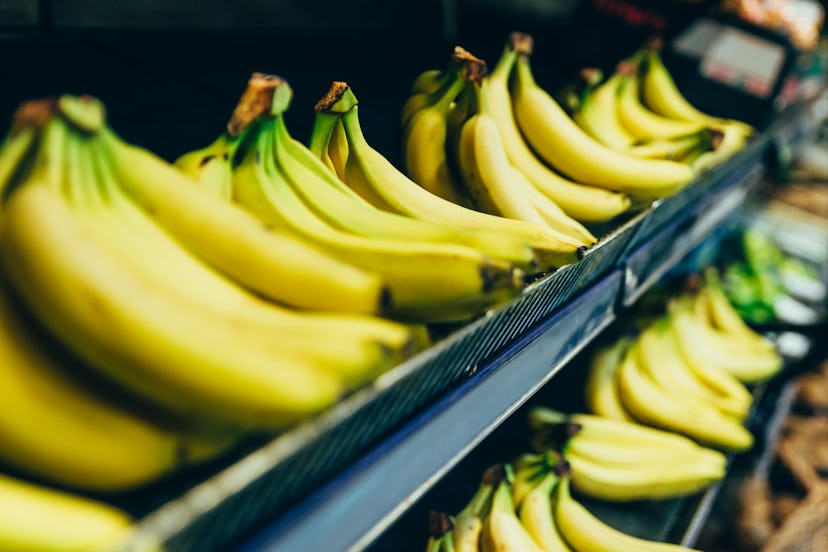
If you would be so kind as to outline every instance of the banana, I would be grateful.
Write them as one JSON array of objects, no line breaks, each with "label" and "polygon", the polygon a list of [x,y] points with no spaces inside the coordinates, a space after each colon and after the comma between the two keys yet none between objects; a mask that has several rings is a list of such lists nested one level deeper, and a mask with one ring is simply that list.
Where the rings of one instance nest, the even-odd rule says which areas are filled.
[{"label": "banana", "polygon": [[[0,474],[0,549],[10,552],[50,552],[115,551],[120,549],[130,537],[133,530],[133,520],[127,513],[107,504],[76,495],[22,481]],[[160,550],[145,543],[140,550]]]},{"label": "banana", "polygon": [[567,215],[581,222],[594,223],[606,222],[627,211],[630,206],[630,199],[622,194],[590,186],[575,183],[555,173],[542,163],[529,148],[521,134],[514,116],[513,103],[509,90],[509,78],[517,59],[516,44],[532,41],[530,36],[514,32],[494,70],[485,78],[489,83],[489,99],[490,113],[496,122],[510,162],[522,172],[533,185],[556,203]]},{"label": "banana", "polygon": [[701,155],[717,148],[721,142],[723,136],[721,132],[705,128],[697,133],[672,139],[654,139],[639,142],[624,150],[625,154],[644,158],[678,160],[684,163],[687,157],[697,152]]},{"label": "banana", "polygon": [[558,528],[552,512],[552,505],[551,500],[552,494],[559,480],[558,474],[553,471],[547,474],[525,497],[519,507],[518,516],[524,528],[544,552],[571,552],[572,550],[565,541]]},{"label": "banana", "polygon": [[[489,215],[460,206],[445,200],[425,190],[396,169],[388,160],[368,144],[360,127],[358,115],[358,106],[355,105],[342,114],[342,120],[349,144],[350,151],[344,182],[358,190],[370,188],[369,202],[374,195],[381,197],[382,204],[389,205],[393,211],[416,218],[439,223],[464,226],[470,229],[483,229],[499,232],[528,244],[535,252],[539,269],[544,270],[552,266],[560,266],[576,260],[578,246],[546,227]],[[329,104],[328,109],[333,110],[342,109],[346,102],[339,103],[339,98]],[[342,95],[348,94],[349,89],[342,89]]]},{"label": "banana", "polygon": [[379,238],[464,245],[490,256],[526,268],[531,267],[534,257],[528,245],[517,240],[488,230],[474,229],[422,220],[379,209],[361,197],[333,174],[304,146],[289,135],[282,114],[275,114],[273,120],[262,124],[258,132],[272,132],[275,147],[262,154],[275,156],[275,161],[287,176],[294,192],[321,217],[330,225],[355,234]]},{"label": "banana", "polygon": [[458,163],[464,182],[473,202],[479,209],[490,214],[498,215],[539,225],[545,225],[545,221],[533,206],[531,200],[523,194],[512,192],[513,169],[506,155],[497,125],[489,115],[486,107],[488,83],[484,81],[475,87],[477,94],[478,111],[463,125],[460,136],[458,156]]},{"label": "banana", "polygon": [[686,340],[701,340],[706,345],[702,350],[695,353],[694,357],[700,362],[704,362],[710,367],[715,367],[730,374],[743,383],[754,383],[768,379],[778,373],[783,367],[782,358],[769,343],[758,341],[750,342],[740,339],[733,339],[729,334],[718,330],[710,325],[706,306],[697,300],[686,309],[690,315],[684,318],[683,330],[690,333],[685,337]]},{"label": "banana", "polygon": [[339,117],[317,111],[314,121],[308,147],[314,155],[322,161],[324,165],[340,179],[344,180],[344,171],[349,153],[347,141],[344,135],[344,130]]},{"label": "banana", "polygon": [[66,181],[62,157],[64,123],[55,118],[44,131],[46,148],[45,173],[17,188],[7,201],[2,220],[2,261],[9,281],[37,318],[76,354],[113,379],[155,403],[186,415],[243,425],[281,426],[329,406],[343,392],[343,384],[308,361],[282,352],[264,337],[228,317],[209,317],[206,312],[153,285],[144,274],[136,272],[122,259],[129,251],[114,254],[110,241],[104,237],[85,209],[88,195],[97,193],[98,183],[76,178],[77,169],[70,170]]},{"label": "banana", "polygon": [[587,247],[594,244],[599,240],[587,228],[576,220],[570,217],[552,200],[531,184],[527,178],[520,170],[513,166],[512,170],[513,182],[517,193],[523,193],[529,197],[532,204],[549,228],[562,233],[582,243]]},{"label": "banana", "polygon": [[700,173],[720,163],[740,150],[746,145],[746,139],[744,133],[738,126],[732,124],[728,124],[721,127],[722,131],[721,136],[716,142],[716,147],[713,151],[697,150],[696,155],[682,161],[689,164],[696,173]]},{"label": "banana", "polygon": [[713,447],[736,451],[748,450],[753,444],[752,434],[732,418],[725,416],[717,409],[711,405],[704,408],[702,403],[691,409],[676,399],[677,393],[667,391],[659,387],[639,366],[636,356],[632,352],[628,352],[619,369],[618,382],[622,404],[639,422],[683,434]]},{"label": "banana", "polygon": [[[639,97],[640,91],[635,69],[631,69],[626,73],[621,73],[619,78],[618,91],[617,109],[620,120],[625,127],[638,140],[659,138],[668,139],[681,137],[696,134],[706,128],[704,123],[669,118],[654,113],[641,104]],[[618,70],[623,72],[623,67]]]},{"label": "banana", "polygon": [[662,116],[674,119],[700,123],[713,127],[732,126],[736,128],[741,136],[746,137],[752,134],[754,130],[751,126],[739,121],[714,117],[700,111],[688,102],[679,90],[656,49],[651,49],[647,55],[644,75],[642,81],[642,96],[647,107],[654,112]]},{"label": "banana", "polygon": [[682,357],[698,378],[743,411],[748,411],[752,399],[750,393],[743,384],[722,366],[723,362],[718,361],[699,346],[699,338],[704,339],[704,335],[699,335],[698,324],[686,301],[679,301],[670,305],[671,321],[670,326]]},{"label": "banana", "polygon": [[627,502],[641,500],[655,500],[693,494],[703,489],[724,476],[726,463],[724,456],[717,452],[699,448],[698,452],[682,456],[676,455],[659,461],[655,458],[636,463],[616,463],[610,458],[598,460],[583,456],[568,447],[564,452],[564,456],[569,463],[571,470],[571,480],[574,488],[585,495],[614,502]]},{"label": "banana", "polygon": [[504,480],[500,482],[494,494],[491,509],[484,523],[480,540],[480,551],[485,552],[543,552],[542,548],[537,544],[523,526],[515,513],[514,507],[508,482]]},{"label": "banana", "polygon": [[244,210],[193,185],[191,180],[153,154],[141,148],[126,144],[104,128],[102,132],[108,152],[114,163],[119,182],[134,200],[173,236],[207,263],[236,281],[270,299],[293,306],[319,310],[371,313],[382,312],[388,299],[388,291],[378,274],[367,272],[326,254],[306,241],[266,227]]},{"label": "banana", "polygon": [[617,99],[622,76],[616,72],[604,82],[585,94],[578,109],[573,116],[574,121],[593,138],[609,148],[623,151],[632,146],[637,139],[622,123],[619,114],[619,103]]},{"label": "banana", "polygon": [[412,94],[423,93],[429,93],[437,90],[447,77],[447,72],[437,69],[433,69],[424,71],[417,76],[413,82],[410,91]]},{"label": "banana", "polygon": [[698,298],[705,298],[709,318],[715,328],[727,333],[735,338],[742,339],[759,347],[764,347],[768,349],[773,349],[774,345],[762,335],[756,332],[747,325],[730,302],[723,290],[717,269],[709,266],[704,272],[704,287],[700,293]]},{"label": "banana", "polygon": [[633,421],[632,416],[625,410],[618,395],[616,380],[617,371],[632,341],[630,338],[622,338],[612,344],[597,351],[590,362],[585,388],[585,399],[588,410],[596,415],[626,421]]},{"label": "banana", "polygon": [[662,386],[672,386],[685,401],[703,401],[714,406],[726,415],[742,420],[747,416],[749,403],[739,400],[733,400],[732,395],[727,395],[705,384],[686,363],[679,350],[679,346],[670,328],[671,322],[669,316],[652,325],[643,332],[638,341],[638,359],[643,369],[650,374],[657,374],[662,380]]},{"label": "banana", "polygon": [[227,133],[223,133],[215,141],[204,148],[186,153],[179,157],[173,164],[183,172],[195,180],[204,188],[225,200],[229,200],[232,196],[232,171],[231,160],[239,141],[231,138]]},{"label": "banana", "polygon": [[31,148],[35,138],[35,130],[32,128],[22,128],[16,131],[12,131],[6,139],[0,145],[0,196],[5,195],[11,181],[16,172],[18,172],[24,157]]},{"label": "banana", "polygon": [[628,156],[605,147],[587,134],[571,120],[549,94],[538,86],[533,77],[527,54],[522,54],[517,61],[517,74],[513,91],[514,107],[517,123],[528,143],[544,160],[557,169],[582,183],[628,193],[639,199],[652,199],[673,194],[693,179],[693,171],[685,165],[673,161],[644,159]]},{"label": "banana", "polygon": [[471,203],[462,185],[451,171],[446,154],[446,142],[448,130],[447,118],[452,104],[466,85],[466,74],[468,70],[464,69],[456,73],[451,84],[435,102],[424,107],[411,117],[403,131],[403,142],[402,146],[404,171],[410,179],[434,194],[459,205],[470,207]]},{"label": "banana", "polygon": [[491,305],[490,293],[501,291],[514,295],[520,284],[520,273],[507,264],[489,259],[475,250],[459,245],[370,238],[340,231],[320,219],[293,190],[289,177],[268,153],[274,146],[272,132],[260,132],[234,174],[234,186],[238,194],[236,200],[267,222],[284,227],[314,241],[327,251],[363,268],[381,273],[390,286],[394,315],[405,318],[432,320],[466,318]]},{"label": "banana", "polygon": [[69,362],[60,359],[66,354],[32,326],[3,284],[0,288],[0,375],[3,383],[0,399],[8,411],[0,420],[0,457],[3,462],[29,474],[71,487],[99,491],[118,491],[143,485],[178,468],[210,456],[224,449],[231,439],[206,439],[176,431],[153,422],[124,401],[112,396],[112,391],[76,377]]},{"label": "banana", "polygon": [[469,502],[454,518],[454,527],[452,531],[452,542],[456,552],[477,552],[479,548],[480,535],[483,527],[483,521],[490,507],[493,493],[495,488],[503,477],[503,468],[500,464],[487,469],[475,494]]},{"label": "banana", "polygon": [[294,353],[319,363],[320,367],[331,371],[350,386],[361,385],[403,358],[412,336],[406,337],[406,330],[379,320],[345,315],[335,318],[325,314],[313,315],[285,311],[243,291],[201,263],[168,236],[120,192],[110,170],[101,162],[84,177],[93,181],[96,169],[107,191],[107,203],[91,213],[91,218],[102,223],[99,233],[103,239],[110,239],[112,248],[117,253],[126,247],[131,253],[122,259],[160,288],[165,288],[193,305],[220,316],[231,316],[251,332],[260,332],[273,345],[278,345],[282,351]]},{"label": "banana", "polygon": [[563,477],[557,485],[554,500],[554,509],[555,519],[562,535],[568,543],[574,550],[596,552],[688,552],[689,549],[676,545],[644,540],[623,533],[611,527],[596,517],[572,497],[570,491],[570,481],[568,477]]}]

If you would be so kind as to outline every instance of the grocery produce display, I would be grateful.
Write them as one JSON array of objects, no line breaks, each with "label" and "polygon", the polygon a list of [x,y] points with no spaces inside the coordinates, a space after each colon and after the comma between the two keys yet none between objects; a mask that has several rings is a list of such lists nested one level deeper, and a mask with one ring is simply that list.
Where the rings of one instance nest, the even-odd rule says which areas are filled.
[{"label": "grocery produce display", "polygon": [[[604,79],[593,76],[570,105],[563,106],[534,79],[533,66],[538,60],[531,35],[512,33],[494,67],[459,46],[454,48],[446,68],[418,74],[400,113],[402,160],[399,168],[375,146],[361,116],[375,108],[357,99],[358,87],[336,80],[315,106],[308,145],[292,137],[285,116],[295,99],[287,79],[263,73],[252,74],[225,127],[213,142],[168,161],[116,135],[98,98],[67,95],[24,102],[0,148],[0,396],[8,414],[0,418],[0,548],[12,550],[116,550],[161,551],[168,545],[139,532],[145,508],[122,508],[131,498],[180,477],[190,489],[206,464],[214,475],[254,447],[301,427],[305,446],[343,420],[313,422],[357,395],[355,412],[368,417],[376,396],[401,404],[385,427],[381,420],[341,453],[350,462],[421,407],[470,375],[564,304],[549,296],[565,292],[570,299],[611,270],[619,283],[625,246],[596,274],[568,272],[637,215],[639,224],[653,201],[669,198],[747,145],[757,131],[742,122],[702,114],[684,98],[661,60],[657,44],[640,49]],[[433,515],[428,550],[678,550],[676,546],[625,535],[589,511],[590,499],[611,503],[666,499],[700,492],[725,477],[727,454],[751,449],[754,435],[743,425],[752,406],[751,386],[776,376],[784,365],[772,342],[745,325],[733,268],[721,275],[708,270],[701,288],[673,299],[658,320],[645,320],[595,355],[583,391],[589,413],[567,414],[546,407],[531,410],[532,451],[487,471],[472,501],[456,515]],[[409,404],[394,396],[395,384],[416,373],[449,333],[508,309],[535,292],[515,313],[536,312],[537,319],[480,338],[489,349],[476,365],[443,367],[446,377]],[[766,279],[770,248],[746,239],[747,264]],[[285,501],[244,513],[235,540]],[[203,493],[243,495],[249,480],[230,477]],[[272,469],[271,457],[261,456],[256,477]],[[313,485],[332,474],[318,468]],[[579,348],[595,336],[573,336]],[[537,293],[558,273],[562,280]],[[186,525],[204,511],[186,513]],[[481,345],[468,338],[456,348]]]},{"label": "grocery produce display", "polygon": [[[590,511],[591,505],[617,503],[638,505],[697,494],[725,478],[730,454],[750,450],[754,436],[743,426],[753,399],[747,386],[763,383],[777,375],[784,365],[773,343],[749,328],[726,298],[715,269],[709,267],[694,291],[666,298],[666,315],[652,316],[652,302],[665,301],[663,295],[656,294],[620,330],[619,338],[594,350],[585,365],[584,403],[590,412],[565,413],[540,403],[526,409],[532,452],[520,454],[510,462],[503,477],[494,477],[492,469],[485,473],[480,488],[465,508],[455,516],[443,516],[451,525],[454,549],[471,550],[546,550],[550,551],[669,550],[687,549],[667,542],[649,541],[625,534],[602,519],[603,507],[598,514]],[[429,550],[448,550],[444,541],[433,538]]]}]

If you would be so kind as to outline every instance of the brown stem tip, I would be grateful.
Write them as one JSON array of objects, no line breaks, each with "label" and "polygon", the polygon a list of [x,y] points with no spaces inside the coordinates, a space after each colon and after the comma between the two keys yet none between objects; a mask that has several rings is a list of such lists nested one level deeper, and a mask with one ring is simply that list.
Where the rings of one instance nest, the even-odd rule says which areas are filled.
[{"label": "brown stem tip", "polygon": [[565,477],[571,475],[571,467],[568,461],[562,458],[555,466],[554,471],[558,477]]},{"label": "brown stem tip", "polygon": [[341,99],[343,94],[347,91],[349,87],[347,83],[342,81],[334,81],[331,85],[326,95],[317,102],[314,107],[314,111],[317,113],[329,112],[337,102]]},{"label": "brown stem tip", "polygon": [[616,72],[621,75],[628,76],[634,76],[637,71],[637,65],[633,60],[626,59],[619,62],[616,68]]},{"label": "brown stem tip", "polygon": [[711,129],[710,147],[711,151],[716,151],[721,145],[724,139],[724,134],[721,130],[715,129]]},{"label": "brown stem tip", "polygon": [[453,529],[454,525],[450,517],[442,512],[430,511],[428,515],[428,526],[429,536],[435,538],[439,538],[441,537]]},{"label": "brown stem tip", "polygon": [[460,46],[455,46],[451,58],[451,62],[461,67],[464,72],[466,81],[480,83],[488,72],[487,65],[485,61],[479,58]]},{"label": "brown stem tip", "polygon": [[529,34],[518,32],[512,32],[509,36],[509,43],[513,51],[521,55],[527,56],[532,54],[534,46],[533,37]]},{"label": "brown stem tip", "polygon": [[58,112],[58,97],[40,99],[27,101],[23,103],[18,107],[13,116],[12,129],[12,133],[16,134],[22,130],[28,128],[39,128],[45,125],[48,120]]},{"label": "brown stem tip", "polygon": [[482,477],[482,482],[485,484],[493,487],[499,484],[506,476],[505,465],[501,463],[500,464],[496,464],[488,468],[484,473]]},{"label": "brown stem tip", "polygon": [[652,38],[648,41],[646,45],[646,49],[658,52],[662,50],[664,45],[664,40],[660,37],[657,36]]},{"label": "brown stem tip", "polygon": [[246,128],[258,118],[270,115],[274,90],[285,82],[281,77],[255,72],[250,78],[247,86],[232,114],[231,118],[227,125],[227,132],[233,137],[240,135]]}]

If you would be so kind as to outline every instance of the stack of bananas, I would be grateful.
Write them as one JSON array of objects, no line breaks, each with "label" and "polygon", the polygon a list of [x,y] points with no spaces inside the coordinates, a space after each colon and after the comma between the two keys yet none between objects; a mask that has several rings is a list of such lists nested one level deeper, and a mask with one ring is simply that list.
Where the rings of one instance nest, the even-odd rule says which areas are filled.
[{"label": "stack of bananas", "polygon": [[[426,195],[367,144],[361,132],[354,95],[345,83],[336,82],[319,106],[310,150],[289,135],[283,116],[293,98],[289,83],[278,77],[254,73],[234,113],[225,133],[210,145],[181,157],[176,164],[194,176],[207,191],[239,206],[269,225],[308,241],[327,254],[379,276],[386,286],[384,311],[395,318],[421,322],[464,320],[516,295],[523,285],[523,273],[545,270],[575,261],[581,243],[542,227],[478,213]],[[332,146],[333,123],[341,124],[342,134]],[[319,155],[319,143],[326,142],[325,156]]]},{"label": "stack of bananas", "polygon": [[752,435],[742,424],[751,407],[752,397],[746,385],[766,380],[780,371],[784,363],[773,344],[747,326],[724,295],[715,268],[709,268],[705,274],[705,286],[694,295],[687,294],[671,302],[667,314],[645,328],[637,338],[623,338],[598,352],[592,360],[585,390],[587,406],[594,414],[620,420],[632,420],[685,435],[697,441],[722,450],[745,451],[753,445]]},{"label": "stack of bananas", "polygon": [[616,71],[602,82],[594,79],[584,87],[573,113],[574,121],[590,136],[608,148],[633,157],[676,160],[691,167],[696,174],[721,162],[743,147],[753,131],[752,127],[739,121],[715,118],[698,111],[683,97],[661,59],[657,43],[618,64]]},{"label": "stack of bananas", "polygon": [[498,551],[533,552],[593,552],[638,551],[667,552],[687,549],[671,544],[645,540],[625,534],[609,526],[593,514],[571,494],[571,486],[581,493],[614,501],[681,496],[698,491],[724,475],[725,458],[720,453],[700,447],[688,439],[635,424],[585,415],[567,416],[545,409],[533,412],[534,424],[547,430],[560,424],[571,425],[577,419],[579,432],[567,442],[563,456],[551,450],[538,454],[525,454],[508,466],[496,465],[485,472],[478,490],[463,510],[454,516],[439,515],[431,526],[427,552],[494,552]]},{"label": "stack of bananas", "polygon": [[[151,153],[120,140],[106,124],[103,106],[92,97],[64,97],[25,103],[16,114],[12,130],[0,149],[0,331],[0,400],[6,411],[0,419],[0,462],[17,472],[74,491],[106,494],[139,488],[182,468],[222,455],[247,431],[273,431],[328,408],[344,394],[377,376],[426,344],[422,329],[375,317],[394,298],[382,277],[335,258],[309,243],[265,225],[245,211],[196,186],[193,181]],[[91,549],[131,524],[127,515],[59,492],[0,477],[0,549]],[[493,289],[513,289],[516,270],[509,264],[472,256],[463,249],[445,256],[469,262],[467,272]],[[49,530],[43,531],[43,512],[48,512]],[[531,260],[531,249],[514,248]]]},{"label": "stack of bananas", "polygon": [[[513,32],[495,68],[487,75],[484,66],[469,70],[469,59],[476,59],[458,46],[447,69],[425,71],[414,80],[411,96],[402,108],[403,152],[406,174],[425,189],[449,201],[490,213],[547,226],[588,246],[596,240],[585,226],[607,222],[628,210],[632,204],[639,205],[675,193],[693,179],[696,174],[741,148],[751,129],[746,124],[710,117],[694,109],[681,95],[655,50],[647,52],[647,63],[636,63],[634,69],[645,67],[642,90],[649,106],[659,114],[651,113],[639,100],[638,77],[621,73],[590,89],[573,119],[535,82],[529,62],[534,43],[529,35]],[[648,123],[634,131],[624,128],[618,114],[619,105],[636,107],[635,115]],[[338,141],[331,141],[332,159]]]}]

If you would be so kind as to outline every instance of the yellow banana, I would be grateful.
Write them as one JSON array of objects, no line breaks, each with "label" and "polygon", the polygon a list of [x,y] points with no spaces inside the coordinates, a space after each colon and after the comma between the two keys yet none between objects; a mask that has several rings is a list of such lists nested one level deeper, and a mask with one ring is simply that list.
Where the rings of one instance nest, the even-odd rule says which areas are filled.
[{"label": "yellow banana", "polygon": [[555,519],[562,535],[574,550],[596,552],[688,552],[689,549],[675,545],[644,540],[623,533],[611,527],[596,517],[580,503],[573,498],[570,493],[570,481],[568,477],[563,477],[556,487],[554,502]]},{"label": "yellow banana", "polygon": [[609,443],[618,442],[640,449],[662,449],[666,448],[685,449],[691,452],[698,449],[698,445],[691,440],[684,436],[635,423],[588,414],[579,413],[567,415],[545,407],[535,407],[530,412],[529,417],[530,425],[536,430],[545,430],[551,427],[562,424],[575,424],[571,431],[582,440],[591,440]]},{"label": "yellow banana", "polygon": [[7,411],[0,421],[0,456],[3,462],[20,470],[70,487],[100,491],[116,491],[140,486],[185,465],[219,452],[229,443],[228,439],[201,439],[152,422],[145,413],[139,413],[110,389],[97,388],[71,371],[73,366],[45,335],[36,330],[14,302],[5,286],[1,286],[0,293],[0,375],[3,383],[0,399]]},{"label": "yellow banana", "polygon": [[282,225],[316,243],[330,253],[366,269],[380,273],[389,284],[393,312],[396,316],[415,319],[446,319],[471,316],[489,305],[491,300],[487,295],[502,289],[514,295],[519,287],[518,274],[508,265],[490,260],[475,250],[457,245],[371,238],[343,232],[325,223],[294,192],[287,176],[267,153],[272,146],[272,133],[262,132],[257,136],[257,145],[252,147],[234,174],[234,186],[241,195],[236,199],[268,223]]},{"label": "yellow banana", "polygon": [[608,147],[618,150],[626,150],[638,139],[621,122],[619,111],[619,103],[617,99],[619,87],[623,77],[616,72],[604,82],[587,93],[573,116],[574,121],[593,138]]},{"label": "yellow banana", "polygon": [[480,541],[480,550],[484,552],[543,552],[542,548],[537,544],[522,525],[515,512],[508,483],[504,480],[498,486],[494,494],[491,509],[484,523]]},{"label": "yellow banana", "polygon": [[423,93],[429,93],[434,91],[439,88],[447,76],[447,72],[437,69],[433,69],[424,71],[417,76],[413,82],[410,91],[412,94]]},{"label": "yellow banana", "polygon": [[635,158],[609,149],[593,139],[574,123],[547,92],[540,88],[535,81],[526,55],[521,55],[517,62],[517,75],[513,92],[515,113],[518,125],[531,147],[548,163],[565,174],[583,183],[629,193],[640,199],[650,199],[671,195],[692,180],[693,172],[687,166],[672,161]]},{"label": "yellow banana", "polygon": [[642,367],[649,373],[653,374],[657,373],[674,387],[677,395],[689,400],[701,400],[713,405],[723,413],[742,421],[748,414],[749,403],[742,400],[734,400],[731,395],[723,394],[718,390],[705,384],[685,361],[680,352],[678,343],[669,327],[671,323],[668,317],[654,324],[643,332],[638,341],[638,359]]},{"label": "yellow banana", "polygon": [[571,552],[572,550],[562,536],[558,528],[552,512],[552,494],[559,480],[558,476],[554,471],[546,475],[525,497],[519,507],[518,516],[524,528],[544,552]]},{"label": "yellow banana", "polygon": [[470,501],[454,518],[454,527],[452,531],[452,540],[455,552],[477,552],[479,548],[480,535],[483,527],[483,521],[490,507],[493,493],[502,476],[502,466],[495,466],[484,473],[480,486]]},{"label": "yellow banana", "polygon": [[136,202],[173,236],[202,259],[234,280],[271,299],[294,306],[321,310],[372,313],[382,311],[388,291],[378,275],[364,271],[324,253],[304,240],[268,228],[244,210],[193,185],[192,181],[148,151],[122,142],[113,135],[103,132],[120,183]]},{"label": "yellow banana", "polygon": [[732,336],[744,340],[757,346],[773,349],[774,345],[762,335],[756,332],[747,325],[730,302],[722,288],[717,269],[709,266],[704,272],[705,285],[698,297],[706,299],[707,312],[710,320],[716,328],[727,333]]},{"label": "yellow banana", "polygon": [[533,206],[541,216],[548,227],[571,237],[588,247],[596,243],[598,239],[583,225],[576,220],[570,217],[552,200],[531,184],[523,173],[517,168],[513,166],[512,171],[516,193],[525,193],[530,199]]},{"label": "yellow banana", "polygon": [[701,131],[707,126],[703,123],[669,118],[657,114],[647,109],[639,100],[639,86],[636,74],[619,76],[618,113],[623,125],[639,140],[660,138],[669,139],[695,134]]},{"label": "yellow banana", "polygon": [[642,81],[642,96],[647,107],[661,116],[692,122],[696,122],[715,127],[719,127],[725,124],[734,126],[739,130],[739,134],[746,137],[753,133],[753,128],[745,123],[738,121],[713,117],[700,111],[688,102],[679,90],[669,72],[665,66],[658,51],[652,50],[647,54],[645,71]]},{"label": "yellow banana", "polygon": [[572,486],[580,492],[592,497],[615,502],[625,502],[676,497],[695,493],[705,488],[725,475],[726,460],[719,452],[699,448],[697,453],[680,456],[673,456],[668,459],[644,461],[636,463],[614,463],[610,457],[602,461],[583,456],[571,449],[565,449],[564,456],[570,465]]},{"label": "yellow banana", "polygon": [[696,152],[700,155],[716,148],[721,141],[722,134],[718,131],[712,131],[707,128],[697,133],[672,139],[664,139],[660,138],[639,142],[624,150],[625,154],[644,158],[678,160],[684,162],[687,156]]},{"label": "yellow banana", "polygon": [[715,149],[711,151],[699,151],[698,155],[683,161],[689,164],[696,173],[702,172],[722,162],[743,148],[746,144],[746,139],[742,130],[737,126],[733,124],[727,124],[720,127],[722,131],[721,139],[717,141],[717,145]]},{"label": "yellow banana", "polygon": [[459,72],[455,75],[453,84],[433,103],[420,110],[410,118],[403,132],[403,142],[402,146],[404,170],[410,179],[434,194],[459,205],[470,206],[470,202],[464,188],[451,171],[446,154],[448,125],[447,119],[452,103],[466,85],[464,75]]},{"label": "yellow banana", "polygon": [[257,132],[272,132],[275,146],[261,154],[275,156],[275,161],[287,176],[293,191],[322,218],[330,225],[355,234],[372,237],[413,241],[465,245],[490,256],[523,267],[530,267],[533,261],[533,254],[527,244],[495,232],[427,221],[379,209],[361,197],[333,174],[306,148],[289,135],[282,116],[278,115],[263,125]]},{"label": "yellow banana", "polygon": [[[89,551],[114,552],[121,549],[133,531],[132,519],[127,513],[107,504],[76,495],[22,481],[0,474],[0,549],[9,552],[85,552]],[[147,551],[159,549],[146,544],[139,549]]]},{"label": "yellow banana", "polygon": [[712,406],[704,408],[699,405],[692,409],[676,400],[677,393],[671,393],[658,387],[647,374],[643,372],[634,354],[628,352],[619,370],[618,381],[621,399],[626,409],[638,420],[646,424],[683,434],[713,447],[736,451],[745,451],[753,445],[752,434],[732,418],[726,416]]},{"label": "yellow banana", "polygon": [[179,157],[173,164],[196,181],[204,188],[225,200],[229,200],[232,196],[232,174],[231,159],[237,145],[225,132],[212,143],[204,148],[186,153]]},{"label": "yellow banana", "polygon": [[[389,205],[392,210],[415,218],[439,223],[464,226],[473,229],[495,231],[527,244],[534,250],[540,270],[565,264],[576,260],[577,246],[561,238],[559,234],[545,227],[481,213],[447,201],[425,190],[402,174],[384,157],[367,143],[359,124],[358,105],[347,110],[342,116],[345,132],[348,138],[350,151],[345,181],[350,186],[367,195],[366,199],[373,202],[371,197],[378,196],[383,205]],[[330,108],[338,109],[334,101]],[[362,192],[366,188],[370,188],[370,192]]]},{"label": "yellow banana", "polygon": [[530,149],[521,134],[514,116],[513,101],[509,92],[509,77],[518,57],[513,45],[515,41],[523,41],[532,40],[526,35],[513,33],[512,39],[506,47],[494,70],[486,79],[489,83],[489,98],[490,112],[498,127],[510,162],[521,171],[533,185],[556,203],[570,217],[583,222],[606,222],[626,211],[630,206],[629,198],[622,194],[591,186],[587,186],[570,181],[554,172],[541,162]]},{"label": "yellow banana", "polygon": [[619,396],[616,381],[616,375],[622,360],[632,340],[628,338],[618,340],[610,346],[601,349],[597,351],[590,362],[589,370],[585,386],[585,397],[587,409],[594,414],[608,418],[629,421],[633,421],[632,417],[624,408]]}]

